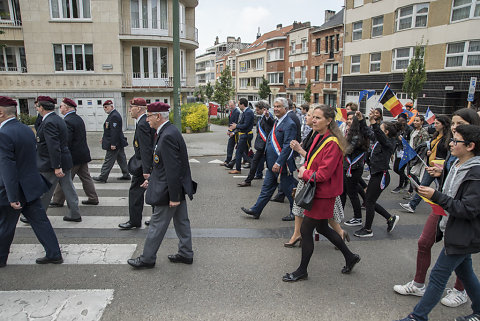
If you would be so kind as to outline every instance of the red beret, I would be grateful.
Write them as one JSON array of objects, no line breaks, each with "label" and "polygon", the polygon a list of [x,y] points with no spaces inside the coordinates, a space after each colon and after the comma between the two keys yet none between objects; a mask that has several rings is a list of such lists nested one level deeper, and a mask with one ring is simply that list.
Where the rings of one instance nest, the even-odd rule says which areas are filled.
[{"label": "red beret", "polygon": [[150,112],[168,112],[170,108],[170,105],[167,104],[162,102],[156,102],[152,103],[147,106],[147,111]]},{"label": "red beret", "polygon": [[103,104],[103,106],[109,105],[113,105],[113,104],[112,100],[106,100]]},{"label": "red beret", "polygon": [[77,105],[73,100],[68,98],[65,98],[61,101],[65,104],[71,107],[72,107],[76,108],[77,106]]},{"label": "red beret", "polygon": [[11,98],[6,96],[0,96],[0,106],[5,107],[17,106],[17,102]]},{"label": "red beret", "polygon": [[131,106],[132,105],[139,106],[147,106],[146,100],[143,98],[135,98],[130,101]]},{"label": "red beret", "polygon": [[56,100],[48,96],[38,96],[37,100],[34,102],[47,102],[51,103],[55,105],[57,103]]}]

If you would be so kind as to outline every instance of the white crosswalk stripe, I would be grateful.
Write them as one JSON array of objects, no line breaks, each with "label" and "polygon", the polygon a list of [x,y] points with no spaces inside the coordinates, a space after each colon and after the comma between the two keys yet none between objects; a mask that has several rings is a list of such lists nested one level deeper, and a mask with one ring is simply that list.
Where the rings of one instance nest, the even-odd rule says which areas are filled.
[{"label": "white crosswalk stripe", "polygon": [[[54,228],[66,228],[73,229],[77,228],[88,229],[118,229],[118,224],[126,222],[129,220],[129,216],[92,216],[82,215],[82,222],[69,222],[63,221],[63,216],[51,216],[50,214],[49,219],[51,223]],[[23,223],[19,221],[16,228],[30,228],[30,225]],[[149,220],[151,217],[144,217],[143,216],[144,220]],[[142,229],[145,228],[142,224]]]},{"label": "white crosswalk stripe", "polygon": [[189,159],[189,163],[199,163],[201,162],[196,159],[191,158],[193,159]]},{"label": "white crosswalk stripe", "polygon": [[[95,183],[95,189],[98,190],[103,190],[128,191],[130,187],[131,183]],[[75,179],[74,186],[77,191],[81,191],[83,189],[82,184],[83,183],[77,183],[77,179],[76,181]]]},{"label": "white crosswalk stripe", "polygon": [[[88,169],[101,169],[103,165],[104,164],[95,164],[89,163],[88,167],[90,168]],[[113,169],[120,169],[119,165],[115,165],[114,164]]]},{"label": "white crosswalk stripe", "polygon": [[217,159],[214,160],[207,162],[210,164],[222,164],[225,162]]}]

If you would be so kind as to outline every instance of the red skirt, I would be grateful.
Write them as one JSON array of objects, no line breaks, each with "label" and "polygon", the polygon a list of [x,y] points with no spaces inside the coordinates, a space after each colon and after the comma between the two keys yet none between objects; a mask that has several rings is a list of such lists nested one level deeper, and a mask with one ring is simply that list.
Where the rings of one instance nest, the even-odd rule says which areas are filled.
[{"label": "red skirt", "polygon": [[333,218],[333,214],[336,196],[332,198],[315,198],[313,202],[313,206],[311,210],[306,210],[304,211],[304,215],[317,220],[322,219],[326,219]]}]

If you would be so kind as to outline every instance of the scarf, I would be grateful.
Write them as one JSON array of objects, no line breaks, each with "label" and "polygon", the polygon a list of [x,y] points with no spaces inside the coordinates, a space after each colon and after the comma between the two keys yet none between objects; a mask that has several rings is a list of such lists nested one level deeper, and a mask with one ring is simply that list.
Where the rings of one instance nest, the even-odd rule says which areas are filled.
[{"label": "scarf", "polygon": [[436,137],[436,138],[431,141],[430,146],[434,146],[431,149],[431,153],[429,157],[428,156],[429,165],[432,166],[433,166],[433,162],[432,164],[431,161],[436,159],[437,147],[440,141],[443,136],[443,132]]}]

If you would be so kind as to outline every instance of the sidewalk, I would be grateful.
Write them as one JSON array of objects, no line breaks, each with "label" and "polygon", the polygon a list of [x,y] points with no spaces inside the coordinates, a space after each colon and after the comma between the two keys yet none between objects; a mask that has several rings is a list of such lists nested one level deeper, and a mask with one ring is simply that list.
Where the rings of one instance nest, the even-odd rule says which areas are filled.
[{"label": "sidewalk", "polygon": [[[195,157],[224,155],[226,154],[227,134],[226,136],[227,127],[210,124],[210,132],[190,134],[183,134],[187,146],[189,157]],[[90,150],[92,160],[103,160],[105,156],[105,152],[101,147],[101,139],[104,132],[87,132],[87,139]],[[129,144],[125,149],[127,160],[134,153],[132,142],[133,141],[134,131],[126,131],[124,133],[127,138]]]}]

